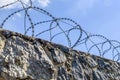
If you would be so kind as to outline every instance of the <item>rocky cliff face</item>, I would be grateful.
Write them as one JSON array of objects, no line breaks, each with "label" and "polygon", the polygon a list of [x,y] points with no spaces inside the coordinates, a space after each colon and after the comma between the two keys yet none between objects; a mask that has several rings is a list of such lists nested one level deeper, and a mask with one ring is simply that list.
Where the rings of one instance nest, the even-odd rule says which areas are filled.
[{"label": "rocky cliff face", "polygon": [[75,50],[73,50],[64,46],[52,43],[49,42],[44,40],[38,39],[33,38],[25,36],[20,34],[5,30],[0,30],[0,80],[120,80],[120,63],[116,62],[106,59],[86,53]]}]

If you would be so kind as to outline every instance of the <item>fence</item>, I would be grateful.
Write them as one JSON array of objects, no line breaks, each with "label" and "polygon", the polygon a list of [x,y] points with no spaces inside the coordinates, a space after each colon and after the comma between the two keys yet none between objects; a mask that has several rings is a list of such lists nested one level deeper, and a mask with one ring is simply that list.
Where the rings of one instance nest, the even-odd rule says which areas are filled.
[{"label": "fence", "polygon": [[[24,30],[19,30],[22,34],[27,35],[34,37],[44,38],[45,39],[51,41],[49,42],[54,42],[65,45],[71,48],[76,49],[83,50],[84,52],[95,53],[99,53],[97,54],[103,57],[109,58],[119,62],[120,60],[120,43],[119,41],[107,39],[105,36],[97,34],[91,34],[84,30],[78,23],[73,20],[69,18],[58,18],[54,16],[45,10],[38,7],[34,6],[32,1],[30,0],[29,1],[29,3],[27,4],[20,0],[17,0],[17,1],[4,5],[0,7],[0,12],[2,16],[2,13],[5,15],[1,17],[0,22],[1,20],[1,28],[5,29],[5,24],[7,27],[9,23],[16,23],[20,24],[20,26],[14,27],[11,28],[15,29],[13,28],[22,29]],[[21,6],[15,9],[5,9],[12,5],[16,5],[14,4],[18,4]],[[14,21],[13,19],[14,17],[17,18],[14,16],[19,14],[23,15],[22,16],[22,20],[18,20],[19,18],[18,19]],[[8,13],[6,13],[6,16],[4,13],[8,11],[11,11]],[[46,38],[43,37],[47,36],[46,37]]]}]

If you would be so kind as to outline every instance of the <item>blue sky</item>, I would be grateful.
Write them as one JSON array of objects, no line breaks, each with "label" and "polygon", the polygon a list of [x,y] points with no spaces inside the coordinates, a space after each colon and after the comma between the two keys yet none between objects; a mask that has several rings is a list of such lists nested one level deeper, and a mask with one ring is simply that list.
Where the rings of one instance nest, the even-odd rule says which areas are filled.
[{"label": "blue sky", "polygon": [[[120,41],[120,31],[119,33],[120,27],[120,0],[31,0],[33,1],[35,6],[38,6],[46,10],[56,17],[65,17],[70,18],[74,20],[81,25],[81,27],[85,30],[90,33],[96,34],[100,34],[103,35],[109,39],[112,39]],[[19,32],[24,28],[20,26],[21,24],[21,20],[19,20],[23,15],[23,13],[18,13],[20,14],[17,14],[9,20],[6,24],[5,28],[8,29]],[[20,7],[19,4],[16,3],[16,5],[10,6],[7,7],[7,8],[0,10],[0,21],[4,19],[5,16],[9,14],[12,10],[14,11],[18,8]],[[17,1],[15,0],[0,0],[1,3],[0,4],[1,6],[11,2],[12,1]],[[21,0],[24,1],[27,5],[29,0]],[[38,14],[36,15],[31,18],[38,17]],[[62,40],[58,41],[61,42]],[[38,18],[41,19],[41,18],[42,17]],[[10,27],[7,27],[8,26]]]},{"label": "blue sky", "polygon": [[[74,0],[74,1],[72,0],[33,0],[35,4],[38,1],[40,2],[41,1],[41,3],[39,3],[36,5],[46,10],[52,14],[57,17],[66,17],[70,18],[74,20],[78,23],[87,31],[91,33],[96,33],[101,34],[111,39],[120,40],[119,34],[120,24],[120,6],[120,0]],[[3,5],[2,3],[6,4],[10,1],[16,1],[14,0],[0,0],[1,3],[0,4]],[[2,12],[8,12],[8,10],[6,9],[4,10],[2,10],[0,14],[3,15]],[[16,8],[16,6],[12,6],[12,9]],[[25,1],[27,3],[28,0],[22,0]],[[10,9],[8,8],[10,12],[11,8],[10,6]],[[17,17],[20,17],[19,13]],[[14,17],[13,19],[15,19]]]},{"label": "blue sky", "polygon": [[[41,0],[43,4],[38,3],[37,7],[38,6],[46,10],[52,14],[57,17],[65,17],[70,18],[74,20],[78,23],[87,31],[91,33],[96,33],[101,34],[111,39],[120,40],[119,34],[120,24],[120,6],[120,0],[73,0],[75,1],[71,0]],[[13,12],[9,9],[7,9],[1,11],[0,16],[6,15],[1,13],[6,13],[7,16],[7,12]],[[11,1],[9,0],[0,0],[1,1],[2,1],[0,4],[3,5],[2,3],[7,4],[7,1]],[[37,2],[40,0],[35,0],[33,1]],[[27,2],[29,0],[22,0]],[[17,17],[20,17],[19,13]],[[14,8],[17,6],[13,6]],[[14,1],[16,0],[12,0]],[[15,19],[14,17],[13,19]]]},{"label": "blue sky", "polygon": [[120,7],[119,3],[120,5],[120,0],[73,0],[75,1],[71,0],[53,0],[48,7],[45,8],[53,14],[57,16],[63,17],[67,17],[71,18],[77,22],[86,30],[91,33],[96,33],[101,34],[111,39],[115,39],[120,41],[119,28],[120,30]]}]

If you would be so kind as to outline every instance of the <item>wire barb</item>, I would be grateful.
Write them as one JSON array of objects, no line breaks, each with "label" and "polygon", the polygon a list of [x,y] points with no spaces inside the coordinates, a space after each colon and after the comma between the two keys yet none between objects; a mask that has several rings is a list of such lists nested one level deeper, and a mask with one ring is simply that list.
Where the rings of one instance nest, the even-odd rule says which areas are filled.
[{"label": "wire barb", "polygon": [[[14,10],[17,10],[10,13],[10,14],[1,21],[2,22],[0,28],[4,28],[4,25],[7,24],[8,21],[10,21],[10,18],[14,16],[15,14],[19,13],[24,12],[24,14],[23,23],[20,24],[23,24],[24,31],[24,35],[29,35],[29,31],[30,32],[32,37],[38,37],[46,33],[48,34],[43,36],[49,36],[49,39],[47,39],[51,42],[55,42],[55,40],[58,36],[65,37],[61,39],[65,39],[67,40],[62,40],[62,42],[67,41],[66,45],[67,44],[68,44],[67,46],[74,49],[81,49],[79,48],[83,45],[85,49],[85,53],[86,52],[92,53],[93,50],[96,54],[97,51],[99,55],[106,58],[109,57],[105,55],[109,54],[107,55],[112,55],[112,59],[119,62],[120,60],[120,42],[115,40],[112,40],[108,39],[102,35],[96,34],[90,34],[86,31],[75,21],[69,18],[59,18],[55,17],[47,11],[38,7],[34,6],[32,0],[29,0],[29,4],[24,3],[22,0],[17,0],[17,1],[1,6],[0,9],[3,9],[8,7],[12,5],[20,3],[21,7],[17,9]],[[39,21],[38,22],[33,19],[32,15],[33,15],[30,11],[38,12],[40,16],[40,14],[42,14],[50,18],[48,21],[46,17],[46,20],[39,19]],[[43,26],[48,28],[43,29],[43,27],[40,27],[44,24],[49,26]],[[60,44],[62,43],[60,42],[59,42]],[[41,29],[38,29],[39,28]],[[83,47],[82,48],[83,50]]]}]

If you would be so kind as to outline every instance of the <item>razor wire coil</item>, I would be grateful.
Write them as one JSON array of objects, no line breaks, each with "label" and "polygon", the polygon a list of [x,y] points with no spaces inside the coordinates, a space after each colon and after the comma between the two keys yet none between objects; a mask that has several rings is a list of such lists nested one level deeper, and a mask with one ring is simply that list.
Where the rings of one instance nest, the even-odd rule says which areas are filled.
[{"label": "razor wire coil", "polygon": [[[53,40],[58,36],[62,34],[63,35],[66,37],[63,39],[66,39],[68,44],[67,46],[71,48],[75,48],[80,46],[83,45],[85,46],[86,52],[92,53],[91,52],[93,49],[94,51],[94,48],[97,50],[100,56],[105,57],[104,55],[108,54],[111,50],[112,59],[116,61],[120,61],[120,42],[115,40],[111,40],[102,35],[96,34],[90,34],[86,31],[75,21],[69,18],[58,18],[54,16],[47,11],[39,7],[34,6],[32,1],[30,0],[29,1],[29,5],[25,3],[20,0],[17,0],[17,1],[1,6],[0,9],[3,9],[9,6],[13,5],[17,3],[21,3],[19,4],[23,7],[18,8],[16,11],[14,11],[5,17],[1,24],[0,23],[1,27],[0,28],[3,28],[4,30],[4,26],[8,20],[16,14],[22,12],[24,12],[24,23],[23,21],[24,27],[23,25],[24,29],[24,32],[23,32],[26,36],[27,34],[27,33],[31,31],[31,36],[34,37],[38,37],[42,34],[46,33],[46,32],[50,33],[48,35],[50,36],[49,39],[50,42],[54,42]],[[49,17],[51,19],[47,20],[43,20],[36,22],[35,23],[29,12],[29,11],[33,10],[40,13],[41,14],[43,14]],[[46,29],[44,30],[37,33],[35,33],[35,29],[38,28],[37,25],[47,24],[49,25],[48,29]],[[80,33],[78,34],[80,35],[76,34],[78,36],[76,40],[72,44],[71,34],[69,34],[73,31],[77,31],[76,30]],[[52,33],[57,27],[60,31],[59,32],[54,34]],[[95,38],[96,40],[96,38],[102,40],[99,42],[97,42],[93,39]],[[68,26],[70,27],[68,29],[64,29],[66,28],[63,24],[67,25]],[[30,24],[29,26],[27,22],[27,20]],[[91,45],[89,44],[90,42],[91,44]],[[104,48],[107,47],[106,49]],[[40,29],[42,30],[42,28]],[[74,34],[73,36],[75,36]]]}]

